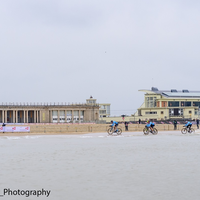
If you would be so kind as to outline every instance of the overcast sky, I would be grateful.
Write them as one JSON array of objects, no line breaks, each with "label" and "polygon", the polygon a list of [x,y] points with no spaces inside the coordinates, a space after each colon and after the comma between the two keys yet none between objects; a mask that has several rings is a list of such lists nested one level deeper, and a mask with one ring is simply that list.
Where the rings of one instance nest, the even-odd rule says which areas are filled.
[{"label": "overcast sky", "polygon": [[200,70],[200,1],[194,0],[169,0],[165,1],[155,0],[100,0],[27,0],[0,0],[0,36],[1,98],[0,102],[83,102],[92,95],[100,103],[111,103],[111,115],[133,114],[144,101],[144,93],[137,91],[141,89],[149,89],[153,86],[163,89],[179,89],[200,90],[199,80]]}]

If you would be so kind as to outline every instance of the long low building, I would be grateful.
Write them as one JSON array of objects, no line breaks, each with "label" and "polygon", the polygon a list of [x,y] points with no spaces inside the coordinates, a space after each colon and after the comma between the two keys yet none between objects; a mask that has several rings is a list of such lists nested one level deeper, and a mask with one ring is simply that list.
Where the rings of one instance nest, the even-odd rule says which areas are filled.
[{"label": "long low building", "polygon": [[79,122],[94,122],[99,120],[99,104],[87,104],[89,103],[81,104],[46,104],[41,105],[29,104],[16,104],[6,103],[8,104],[4,104],[0,105],[0,123],[56,123]]}]

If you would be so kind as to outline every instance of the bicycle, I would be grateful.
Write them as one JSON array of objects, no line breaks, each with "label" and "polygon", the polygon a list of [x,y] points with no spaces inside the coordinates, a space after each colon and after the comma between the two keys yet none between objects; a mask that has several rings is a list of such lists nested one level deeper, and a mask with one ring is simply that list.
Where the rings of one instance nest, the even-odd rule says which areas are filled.
[{"label": "bicycle", "polygon": [[109,127],[107,131],[109,135],[113,135],[113,133],[117,133],[117,135],[121,135],[122,131],[122,129],[117,127],[116,128],[115,132],[113,127],[110,127],[110,129]]},{"label": "bicycle", "polygon": [[145,128],[143,130],[144,134],[147,135],[149,134],[149,132],[153,134],[154,135],[156,135],[158,132],[159,131],[155,128],[153,128],[153,132],[150,128],[151,127],[146,127],[145,125]]},{"label": "bicycle", "polygon": [[188,131],[188,133],[192,133],[196,131],[192,128],[190,127],[188,127],[188,128],[184,126],[182,127],[184,127],[181,131],[182,134],[186,134]]}]

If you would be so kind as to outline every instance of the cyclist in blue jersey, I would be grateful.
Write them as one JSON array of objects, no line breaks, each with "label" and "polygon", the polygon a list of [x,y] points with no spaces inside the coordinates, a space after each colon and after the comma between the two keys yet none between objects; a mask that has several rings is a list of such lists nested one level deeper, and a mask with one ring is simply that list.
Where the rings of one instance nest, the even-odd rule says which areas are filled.
[{"label": "cyclist in blue jersey", "polygon": [[188,121],[187,121],[185,125],[183,126],[187,126],[185,127],[191,129],[192,123]]},{"label": "cyclist in blue jersey", "polygon": [[114,132],[115,132],[118,125],[118,122],[111,120],[112,125],[111,125],[113,129],[114,127]]},{"label": "cyclist in blue jersey", "polygon": [[153,133],[153,128],[155,125],[152,121],[151,123],[148,119],[146,127],[150,128]]}]

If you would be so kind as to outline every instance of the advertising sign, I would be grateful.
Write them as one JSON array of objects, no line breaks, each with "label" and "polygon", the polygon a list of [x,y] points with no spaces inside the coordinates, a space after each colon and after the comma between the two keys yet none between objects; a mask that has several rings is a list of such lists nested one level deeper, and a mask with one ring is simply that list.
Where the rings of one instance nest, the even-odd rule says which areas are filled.
[{"label": "advertising sign", "polygon": [[15,126],[4,126],[0,127],[0,132],[30,132],[30,127],[29,126],[25,127]]}]

